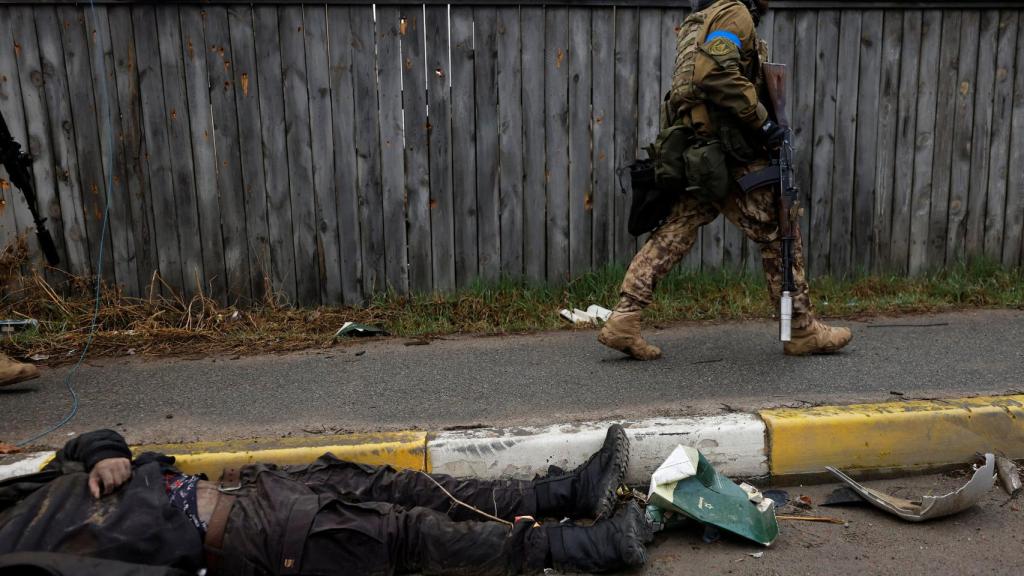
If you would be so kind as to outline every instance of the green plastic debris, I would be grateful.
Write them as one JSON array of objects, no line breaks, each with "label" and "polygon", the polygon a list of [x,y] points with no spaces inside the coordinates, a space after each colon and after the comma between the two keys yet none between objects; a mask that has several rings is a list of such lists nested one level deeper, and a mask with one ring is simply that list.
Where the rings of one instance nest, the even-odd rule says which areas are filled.
[{"label": "green plastic debris", "polygon": [[701,453],[693,447],[678,446],[653,475],[648,503],[667,512],[677,512],[707,525],[711,525],[766,546],[770,545],[778,536],[778,525],[775,516],[774,505],[770,499],[758,498],[716,471]]},{"label": "green plastic debris", "polygon": [[344,337],[360,337],[387,336],[388,334],[385,330],[372,326],[351,322],[347,322],[335,333],[334,338],[336,339]]}]

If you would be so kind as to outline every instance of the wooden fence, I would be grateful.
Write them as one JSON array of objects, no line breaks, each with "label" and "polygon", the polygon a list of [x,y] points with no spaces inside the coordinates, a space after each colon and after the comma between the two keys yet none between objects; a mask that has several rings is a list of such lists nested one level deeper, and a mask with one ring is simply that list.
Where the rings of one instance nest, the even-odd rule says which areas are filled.
[{"label": "wooden fence", "polygon": [[[626,198],[618,192],[615,172],[657,133],[659,101],[669,87],[682,2],[618,2],[447,4],[244,2],[204,2],[0,3],[0,105],[17,139],[30,145],[39,195],[66,269],[76,274],[96,273],[105,196],[109,198],[110,231],[103,256],[103,277],[133,294],[144,293],[156,270],[168,285],[235,301],[261,296],[268,285],[302,305],[355,303],[376,291],[449,291],[478,279],[523,278],[560,282],[610,262],[628,262],[639,244],[625,232]],[[1020,265],[1024,222],[1024,65],[1024,24],[1020,2],[778,2],[759,29],[777,60],[791,65],[791,105],[806,209],[803,223],[811,275],[887,270],[915,274],[967,257],[985,256]],[[721,218],[706,226],[686,266],[758,268],[759,250]],[[33,227],[21,196],[4,182],[0,243]]]}]

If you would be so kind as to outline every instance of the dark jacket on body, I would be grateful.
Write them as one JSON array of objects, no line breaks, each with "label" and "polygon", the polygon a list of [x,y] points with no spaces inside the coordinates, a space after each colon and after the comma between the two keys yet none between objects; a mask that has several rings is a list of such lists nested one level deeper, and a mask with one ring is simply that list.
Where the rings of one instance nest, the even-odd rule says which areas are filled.
[{"label": "dark jacket on body", "polygon": [[[112,494],[95,499],[88,490],[88,473],[96,463],[107,458],[132,457],[127,445],[119,434],[110,430],[99,430],[71,439],[42,472],[0,482],[0,573],[11,573],[17,565],[17,573],[62,575],[121,574],[167,574],[181,571],[194,574],[203,565],[203,546],[199,532],[184,514],[170,505],[165,486],[164,473],[173,470],[173,458],[156,454],[144,454],[133,460],[133,475],[128,482]],[[96,560],[85,562],[78,556],[87,556]]]}]

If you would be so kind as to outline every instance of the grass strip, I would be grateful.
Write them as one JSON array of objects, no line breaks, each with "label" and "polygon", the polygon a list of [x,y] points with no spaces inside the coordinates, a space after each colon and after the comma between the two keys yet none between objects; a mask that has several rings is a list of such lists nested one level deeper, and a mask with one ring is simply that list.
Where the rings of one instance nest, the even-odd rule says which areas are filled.
[{"label": "grass strip", "polygon": [[[610,267],[584,275],[561,287],[506,281],[493,284],[477,283],[453,295],[378,295],[364,307],[329,307],[298,309],[272,301],[244,308],[226,306],[202,295],[186,300],[163,286],[163,294],[142,298],[125,297],[116,289],[104,290],[98,330],[91,353],[97,356],[158,355],[260,354],[339,345],[332,336],[346,320],[383,327],[396,337],[420,339],[455,334],[508,334],[572,328],[558,316],[559,309],[599,304],[609,308],[615,305],[624,268]],[[989,261],[955,265],[937,273],[915,278],[882,274],[851,279],[819,278],[812,281],[812,297],[819,315],[828,318],[850,318],[982,308],[1024,308],[1024,269],[1005,269]],[[41,328],[12,334],[0,339],[0,348],[17,357],[36,357],[51,365],[70,361],[85,341],[92,314],[91,281],[71,277],[65,286],[56,291],[39,273],[8,275],[8,289],[0,298],[0,318],[36,318]],[[776,304],[769,300],[762,277],[746,272],[725,270],[702,272],[677,270],[659,285],[654,303],[644,313],[649,325],[683,321],[719,321],[773,318]],[[160,294],[159,285],[149,293]]]}]

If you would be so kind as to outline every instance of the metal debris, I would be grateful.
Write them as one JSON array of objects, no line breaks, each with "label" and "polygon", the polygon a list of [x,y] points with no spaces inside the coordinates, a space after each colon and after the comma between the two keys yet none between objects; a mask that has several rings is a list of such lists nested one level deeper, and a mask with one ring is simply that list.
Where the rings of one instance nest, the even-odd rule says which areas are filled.
[{"label": "metal debris", "polygon": [[913,501],[885,494],[861,485],[836,468],[826,467],[829,472],[848,485],[870,503],[878,508],[895,515],[909,522],[920,522],[958,513],[978,503],[992,487],[995,481],[996,460],[994,454],[985,454],[985,464],[975,470],[974,474],[969,482],[955,491],[942,496],[923,496],[920,501]]},{"label": "metal debris", "polygon": [[1018,497],[1024,490],[1019,470],[1016,464],[1008,458],[996,456],[996,467],[998,475],[1002,488],[1013,498]]}]

